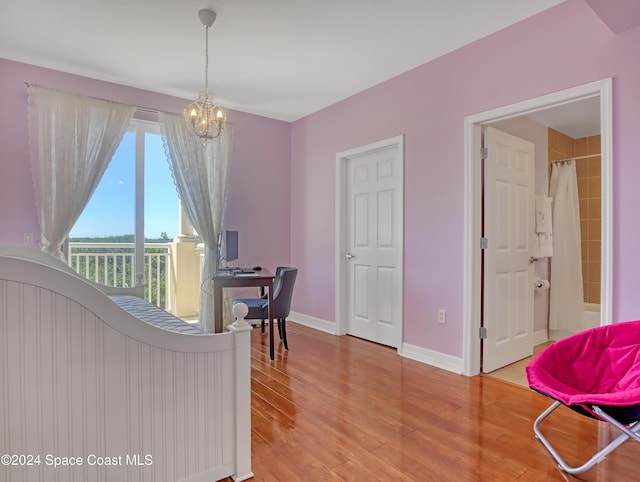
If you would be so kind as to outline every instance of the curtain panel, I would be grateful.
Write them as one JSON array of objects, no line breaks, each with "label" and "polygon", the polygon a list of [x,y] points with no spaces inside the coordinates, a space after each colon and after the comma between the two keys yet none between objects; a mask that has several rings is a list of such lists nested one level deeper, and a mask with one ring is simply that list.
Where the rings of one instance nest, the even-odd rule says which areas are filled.
[{"label": "curtain panel", "polygon": [[62,245],[98,185],[122,138],[136,109],[132,106],[82,96],[28,84],[28,104],[29,136],[33,184],[41,234],[41,250],[64,261]]},{"label": "curtain panel", "polygon": [[171,162],[171,167],[182,206],[189,220],[204,243],[205,249],[199,308],[199,324],[201,329],[208,332],[214,332],[213,307],[213,295],[207,289],[207,282],[214,273],[218,263],[218,242],[221,228],[226,197],[228,166],[232,142],[232,128],[228,123],[219,139],[204,141],[188,132],[183,117],[179,115],[159,112],[159,120],[167,155]]},{"label": "curtain panel", "polygon": [[575,160],[567,163],[553,164],[550,185],[550,195],[553,199],[553,257],[551,261],[549,328],[553,330],[565,330],[575,333],[583,330],[584,304],[579,203]]}]

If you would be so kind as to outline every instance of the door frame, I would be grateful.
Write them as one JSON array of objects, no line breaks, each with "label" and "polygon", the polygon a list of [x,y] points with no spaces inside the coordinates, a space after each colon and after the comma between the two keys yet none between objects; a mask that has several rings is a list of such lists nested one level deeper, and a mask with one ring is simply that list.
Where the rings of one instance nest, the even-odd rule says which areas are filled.
[{"label": "door frame", "polygon": [[[352,158],[392,148],[398,148],[400,173],[398,173],[400,185],[397,200],[400,204],[400,211],[404,213],[404,135],[399,135],[337,153],[336,158],[336,202],[335,225],[335,311],[336,335],[345,335],[348,331],[348,317],[349,297],[347,280],[348,272],[348,264],[345,258],[348,228],[347,223],[348,218],[347,214],[348,200],[346,196],[348,191],[347,176],[347,161]],[[398,248],[399,252],[399,279],[404,280],[403,274],[404,214],[398,219],[399,226],[400,240]],[[399,302],[395,313],[400,324],[400,332],[403,333],[403,280],[397,288],[396,295]],[[402,352],[403,336],[398,345],[398,353]]]},{"label": "door frame", "polygon": [[613,139],[612,116],[612,78],[606,78],[601,80],[465,117],[465,146],[464,253],[463,346],[463,373],[468,376],[480,374],[480,339],[479,335],[481,314],[481,252],[480,248],[482,195],[481,174],[481,129],[483,125],[525,115],[557,106],[595,97],[600,98],[601,150],[601,303],[601,325],[612,324],[613,262],[613,202],[612,179]]}]

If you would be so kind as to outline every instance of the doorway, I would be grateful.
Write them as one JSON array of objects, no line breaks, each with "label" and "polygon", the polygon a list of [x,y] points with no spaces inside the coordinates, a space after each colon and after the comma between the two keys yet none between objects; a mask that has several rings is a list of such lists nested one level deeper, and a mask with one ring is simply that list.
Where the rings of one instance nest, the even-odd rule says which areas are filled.
[{"label": "doorway", "polygon": [[336,309],[337,335],[348,334],[400,349],[402,343],[403,199],[403,137],[399,136],[336,154]]},{"label": "doorway", "polygon": [[482,172],[480,161],[481,153],[481,130],[485,125],[534,113],[592,98],[598,98],[600,107],[601,143],[601,190],[602,194],[601,213],[601,313],[600,324],[604,325],[612,323],[612,121],[612,82],[610,78],[470,116],[465,119],[465,242],[464,265],[464,310],[463,314],[464,332],[464,349],[463,356],[464,374],[471,376],[480,373],[481,356],[480,327],[482,295],[480,240],[482,231],[482,184],[481,180]]}]

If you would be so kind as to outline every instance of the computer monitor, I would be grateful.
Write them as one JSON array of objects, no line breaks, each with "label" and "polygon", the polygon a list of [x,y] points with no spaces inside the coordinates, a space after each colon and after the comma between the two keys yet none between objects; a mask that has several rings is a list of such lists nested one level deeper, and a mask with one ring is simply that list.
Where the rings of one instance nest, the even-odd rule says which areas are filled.
[{"label": "computer monitor", "polygon": [[227,230],[225,233],[224,241],[225,255],[224,259],[228,263],[238,259],[238,231]]}]

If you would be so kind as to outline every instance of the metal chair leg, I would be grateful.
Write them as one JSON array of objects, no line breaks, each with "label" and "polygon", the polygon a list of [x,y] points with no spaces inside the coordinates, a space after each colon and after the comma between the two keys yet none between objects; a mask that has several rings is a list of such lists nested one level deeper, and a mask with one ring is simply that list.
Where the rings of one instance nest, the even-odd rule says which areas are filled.
[{"label": "metal chair leg", "polygon": [[608,455],[624,442],[631,437],[638,440],[638,431],[640,431],[640,422],[636,422],[629,427],[624,427],[597,407],[594,407],[594,411],[599,415],[624,432],[619,435],[594,455],[582,465],[578,467],[573,467],[569,466],[550,443],[543,435],[540,430],[540,425],[553,411],[562,406],[561,402],[556,401],[535,420],[534,428],[535,435],[543,444],[556,461],[561,469],[570,474],[578,474],[583,473],[602,461]]}]

